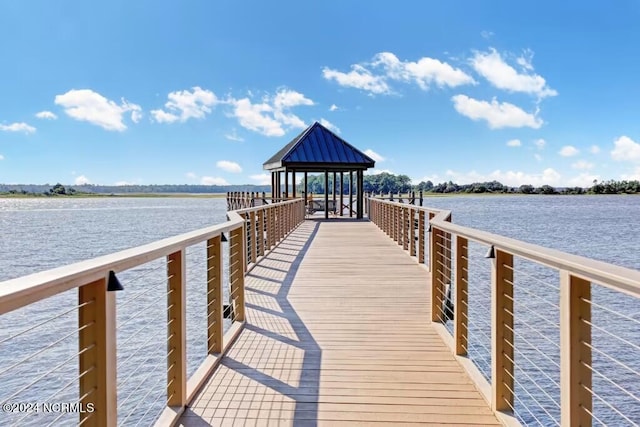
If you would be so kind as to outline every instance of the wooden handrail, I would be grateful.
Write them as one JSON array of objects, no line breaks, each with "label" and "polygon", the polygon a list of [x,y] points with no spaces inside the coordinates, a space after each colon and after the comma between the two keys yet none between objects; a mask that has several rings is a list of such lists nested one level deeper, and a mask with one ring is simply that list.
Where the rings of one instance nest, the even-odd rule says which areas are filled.
[{"label": "wooden handrail", "polygon": [[[159,424],[172,424],[195,395],[198,387],[215,367],[244,324],[244,278],[249,259],[253,265],[304,220],[304,200],[296,199],[277,203],[246,208],[228,212],[226,222],[96,258],[10,280],[0,283],[0,315],[7,313],[78,287],[79,363],[81,372],[79,388],[82,404],[91,403],[96,411],[80,413],[80,420],[85,425],[115,426],[117,422],[116,357],[118,345],[116,338],[116,294],[107,291],[107,279],[110,271],[118,273],[158,259],[165,259],[167,271],[167,375],[166,392],[168,405],[159,420]],[[186,378],[186,277],[187,271],[186,248],[206,241],[207,269],[207,346],[209,355],[191,378]],[[232,329],[225,334],[223,330],[223,296],[222,237],[224,232],[229,240],[229,273],[234,316]]]},{"label": "wooden handrail", "polygon": [[[519,423],[508,414],[514,406],[513,381],[515,377],[514,302],[514,257],[521,258],[558,271],[560,275],[559,291],[560,375],[561,425],[566,426],[592,425],[591,315],[591,286],[596,284],[636,298],[640,298],[640,271],[627,268],[552,249],[464,226],[451,223],[451,212],[369,197],[369,218],[393,239],[406,248],[406,236],[412,237],[418,229],[418,263],[425,263],[425,256],[421,252],[429,254],[431,275],[432,319],[437,330],[449,342],[452,351],[469,371],[488,402],[506,424]],[[487,382],[470,360],[466,358],[468,342],[468,325],[467,308],[475,302],[468,300],[468,245],[471,241],[492,247],[491,324],[491,382]],[[446,322],[444,304],[445,286],[455,284],[456,292],[454,310],[454,330],[452,338],[442,324]],[[431,232],[426,242],[422,216],[427,216]],[[407,209],[418,212],[418,220],[411,214],[408,222],[405,213]],[[408,254],[416,255],[412,249]]]}]

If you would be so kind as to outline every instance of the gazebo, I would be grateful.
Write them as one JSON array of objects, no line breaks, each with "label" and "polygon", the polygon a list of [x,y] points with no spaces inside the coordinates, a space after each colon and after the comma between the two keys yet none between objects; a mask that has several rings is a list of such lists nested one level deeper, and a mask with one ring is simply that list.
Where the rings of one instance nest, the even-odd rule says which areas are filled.
[{"label": "gazebo", "polygon": [[[342,201],[344,174],[349,172],[349,192],[350,198],[353,191],[353,176],[355,171],[356,179],[356,218],[362,218],[364,205],[363,199],[363,183],[364,171],[375,166],[375,161],[316,121],[263,164],[263,168],[271,172],[271,178],[272,198],[289,198],[289,174],[291,174],[292,192],[291,196],[296,197],[296,173],[304,173],[305,197],[308,193],[307,180],[307,173],[323,172],[325,185],[324,204],[325,218],[329,218],[329,173],[333,173],[333,186],[335,195],[336,173],[340,173],[340,213],[342,213],[343,205]],[[282,173],[284,173],[284,189],[282,185]]]}]

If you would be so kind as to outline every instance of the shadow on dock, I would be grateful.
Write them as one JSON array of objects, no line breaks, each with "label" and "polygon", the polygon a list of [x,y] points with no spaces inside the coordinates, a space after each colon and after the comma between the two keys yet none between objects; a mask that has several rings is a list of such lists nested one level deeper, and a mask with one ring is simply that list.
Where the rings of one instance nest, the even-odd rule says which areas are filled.
[{"label": "shadow on dock", "polygon": [[[263,393],[259,408],[248,404],[244,408],[241,402],[250,392],[245,393],[235,401],[239,404],[237,421],[245,418],[238,413],[242,410],[256,410],[257,417],[262,418],[269,412],[293,412],[293,425],[317,426],[322,351],[288,299],[289,293],[299,268],[320,226],[319,222],[307,222],[297,229],[282,242],[266,257],[259,261],[246,277],[247,321],[239,338],[222,360],[216,374],[223,383],[227,378],[240,377],[248,380],[236,386],[244,390],[255,390],[255,394]],[[201,417],[197,408],[199,397],[195,398],[193,410],[188,409],[182,419],[183,425],[190,426],[210,425],[221,419],[231,423],[236,419],[229,407],[219,406],[224,412],[218,411]],[[276,366],[271,363],[274,351],[283,355],[277,359],[283,361]],[[214,394],[206,398],[212,403],[217,398]],[[296,405],[291,409],[283,407],[284,403]],[[288,375],[300,372],[298,379]]]}]

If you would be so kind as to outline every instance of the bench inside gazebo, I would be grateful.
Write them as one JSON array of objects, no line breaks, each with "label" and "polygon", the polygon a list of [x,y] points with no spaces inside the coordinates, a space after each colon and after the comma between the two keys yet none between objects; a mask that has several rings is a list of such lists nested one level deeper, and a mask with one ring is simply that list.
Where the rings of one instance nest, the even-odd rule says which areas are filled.
[{"label": "bench inside gazebo", "polygon": [[[296,197],[296,173],[304,173],[304,188],[303,195],[307,200],[308,190],[308,173],[324,173],[324,201],[323,205],[325,218],[329,218],[329,211],[334,209],[341,217],[345,206],[343,202],[345,176],[348,172],[349,217],[353,215],[352,202],[354,192],[356,196],[356,203],[355,214],[358,219],[363,218],[364,208],[364,194],[363,189],[364,171],[375,166],[375,161],[318,122],[315,122],[280,150],[263,164],[263,168],[271,172],[271,180],[272,196],[275,200],[292,197]],[[329,173],[333,173],[333,199],[333,209],[330,208],[329,192],[330,194]],[[339,173],[339,200],[335,199]],[[311,210],[313,210],[313,200],[309,200]]]}]

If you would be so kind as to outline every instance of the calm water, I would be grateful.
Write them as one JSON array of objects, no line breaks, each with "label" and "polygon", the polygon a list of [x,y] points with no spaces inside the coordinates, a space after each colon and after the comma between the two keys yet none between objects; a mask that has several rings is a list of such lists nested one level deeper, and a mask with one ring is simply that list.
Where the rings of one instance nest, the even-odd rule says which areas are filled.
[{"label": "calm water", "polygon": [[[0,281],[117,251],[224,221],[226,206],[224,199],[174,198],[102,198],[98,199],[0,199]],[[452,210],[454,222],[534,243],[640,270],[640,236],[640,196],[457,196],[426,198],[425,205]],[[164,263],[154,262],[120,275],[126,290],[118,294],[118,342],[128,344],[118,357],[120,425],[149,424],[164,405],[162,386],[166,343],[161,338],[147,332],[166,328]],[[73,379],[78,367],[71,362],[57,368],[65,360],[77,360],[76,333],[61,341],[74,327],[76,311],[46,324],[35,348],[33,337],[27,334],[2,344],[11,333],[48,319],[63,308],[72,309],[76,296],[73,290],[26,310],[19,310],[0,319],[0,402],[6,399],[26,385],[44,376],[35,386],[11,399],[23,401],[30,399],[57,401],[78,399]],[[518,410],[522,420],[528,423],[548,425],[556,415],[559,350],[552,344],[557,341],[557,274],[517,260],[516,301],[528,301],[525,307],[516,306],[516,343],[521,352],[516,354]],[[470,299],[474,302],[469,313],[470,335],[469,354],[486,374],[488,366],[489,265],[481,256],[486,249],[470,245]],[[189,372],[193,372],[206,353],[204,329],[206,312],[204,305],[204,247],[189,248],[188,309]],[[640,308],[637,301],[594,288],[594,301],[623,313],[631,319],[640,321]],[[594,309],[594,322],[623,333],[632,344],[638,345],[640,334],[638,324]],[[640,378],[628,375],[594,356],[594,365],[617,383],[640,393],[627,383],[640,384]],[[636,371],[640,370],[638,352],[618,352],[619,343],[606,341],[606,334],[602,339],[604,352],[633,365]],[[40,349],[43,342],[56,345],[38,358],[48,357],[52,365],[27,363],[7,370],[7,360],[17,361]],[[640,421],[639,404],[632,399],[618,401],[633,422]],[[605,408],[598,411],[605,422],[623,425],[629,421],[622,419],[612,410]],[[600,381],[594,376],[594,387],[598,384],[601,395],[620,394],[609,381]],[[15,417],[11,421],[20,425],[41,423],[45,418],[30,417],[20,421]],[[61,418],[56,424],[74,424],[76,415]],[[534,390],[531,397],[523,393],[523,389]],[[143,417],[141,407],[150,409]]]}]

